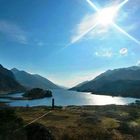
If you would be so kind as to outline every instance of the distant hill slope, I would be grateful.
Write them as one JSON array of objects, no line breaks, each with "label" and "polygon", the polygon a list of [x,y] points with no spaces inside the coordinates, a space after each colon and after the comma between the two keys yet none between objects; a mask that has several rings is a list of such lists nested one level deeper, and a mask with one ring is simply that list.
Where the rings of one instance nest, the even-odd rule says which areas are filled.
[{"label": "distant hill slope", "polygon": [[124,68],[112,70],[109,70],[101,74],[94,79],[90,81],[85,83],[80,86],[79,85],[72,88],[70,89],[72,90],[93,92],[93,93],[109,95],[116,96],[136,97],[140,98],[140,67],[136,66],[134,66],[132,67]]},{"label": "distant hill slope", "polygon": [[77,88],[82,87],[80,86],[84,85],[90,81],[85,81],[81,83],[80,83],[75,86]]},{"label": "distant hill slope", "polygon": [[24,71],[21,71],[15,68],[11,70],[14,74],[16,78],[17,81],[22,85],[28,88],[35,88],[50,89],[59,89],[60,87],[56,85],[52,82],[45,78],[39,75],[35,74],[31,74]]},{"label": "distant hill slope", "polygon": [[5,68],[1,65],[0,66],[0,94],[3,93],[18,92],[25,90],[25,88],[18,83],[15,78],[13,73],[9,70]]}]

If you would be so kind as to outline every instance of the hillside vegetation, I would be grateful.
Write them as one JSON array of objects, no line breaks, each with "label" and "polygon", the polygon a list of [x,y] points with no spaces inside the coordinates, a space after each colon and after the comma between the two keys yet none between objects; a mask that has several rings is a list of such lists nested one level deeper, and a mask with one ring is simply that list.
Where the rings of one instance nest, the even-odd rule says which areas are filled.
[{"label": "hillside vegetation", "polygon": [[[120,106],[110,105],[108,106],[82,106],[60,107],[53,110],[48,107],[42,107],[22,108],[16,107],[18,108],[13,108],[14,112],[14,116],[16,116],[16,119],[13,119],[13,117],[9,117],[10,113],[8,112],[3,115],[0,120],[1,126],[1,136],[5,136],[5,140],[10,140],[11,136],[14,136],[12,132],[18,128],[20,130],[14,133],[15,140],[20,136],[22,136],[22,140],[27,140],[23,138],[28,137],[28,140],[140,140],[140,106],[136,105],[124,106]],[[51,112],[42,118],[39,119],[26,127],[23,128],[23,124],[25,125],[29,123],[43,115],[51,110]],[[4,112],[1,109],[0,112]]]}]

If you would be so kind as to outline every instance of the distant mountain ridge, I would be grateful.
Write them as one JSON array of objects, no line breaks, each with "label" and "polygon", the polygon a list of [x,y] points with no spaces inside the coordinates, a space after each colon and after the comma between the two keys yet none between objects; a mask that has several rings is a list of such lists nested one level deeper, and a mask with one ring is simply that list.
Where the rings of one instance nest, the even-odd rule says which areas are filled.
[{"label": "distant mountain ridge", "polygon": [[55,84],[47,79],[37,74],[31,74],[25,71],[21,71],[15,68],[14,68],[11,70],[16,78],[17,81],[22,85],[28,88],[41,88],[45,90],[48,89],[59,89],[60,87]]},{"label": "distant mountain ridge", "polygon": [[89,82],[90,81],[85,81],[83,82],[78,84],[74,87],[80,87],[85,84]]},{"label": "distant mountain ridge", "polygon": [[109,70],[104,73],[101,74],[94,79],[93,80],[101,79],[102,77],[107,79],[108,80],[114,80],[112,81],[119,80],[140,80],[140,67],[138,66],[133,66],[131,67],[126,68],[122,68],[111,70]]},{"label": "distant mountain ridge", "polygon": [[1,65],[0,66],[0,94],[3,93],[1,94],[5,93],[18,92],[25,90],[25,88],[18,83],[15,78],[13,73],[9,70],[5,68]]},{"label": "distant mountain ridge", "polygon": [[132,66],[134,67],[123,68],[111,70],[109,70],[101,74],[92,80],[83,84],[80,86],[76,86],[70,89],[73,90],[88,92],[91,92],[97,94],[102,94],[116,96],[134,97],[136,97],[140,98],[140,67],[138,66]]}]

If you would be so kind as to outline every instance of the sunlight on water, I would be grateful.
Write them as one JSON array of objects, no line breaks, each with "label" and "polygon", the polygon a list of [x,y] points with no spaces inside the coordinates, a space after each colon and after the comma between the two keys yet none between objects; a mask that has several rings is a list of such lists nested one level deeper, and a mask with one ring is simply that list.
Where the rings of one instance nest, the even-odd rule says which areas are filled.
[{"label": "sunlight on water", "polygon": [[91,95],[90,93],[89,98],[87,95],[86,99],[89,103],[91,105],[100,105],[115,104],[124,105],[135,101],[134,100],[133,98],[129,98],[115,97],[110,96],[98,95]]},{"label": "sunlight on water", "polygon": [[[138,99],[132,98],[116,97],[100,95],[94,95],[90,93],[85,93],[73,91],[61,90],[53,90],[53,97],[55,100],[55,104],[59,106],[76,105],[105,105],[112,104],[123,105],[135,102],[135,100],[139,100]],[[44,105],[51,106],[51,104],[52,98],[42,98],[44,99],[30,100],[12,100],[9,104],[9,105],[14,106],[28,106],[26,105],[33,106],[37,106]],[[18,94],[13,94],[9,96],[15,97],[19,97],[23,94],[22,93]],[[3,99],[0,100],[3,101],[7,101],[9,100]]]}]

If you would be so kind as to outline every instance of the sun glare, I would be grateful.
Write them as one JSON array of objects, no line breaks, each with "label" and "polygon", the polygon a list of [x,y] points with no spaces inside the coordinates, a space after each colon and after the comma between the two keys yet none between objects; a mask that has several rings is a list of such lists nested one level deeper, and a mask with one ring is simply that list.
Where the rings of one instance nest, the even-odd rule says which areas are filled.
[{"label": "sun glare", "polygon": [[108,7],[110,8],[105,8],[101,10],[100,9],[97,13],[97,18],[96,16],[97,20],[96,18],[98,24],[99,24],[103,26],[107,26],[111,24],[114,20],[117,14],[118,9],[115,7]]}]

